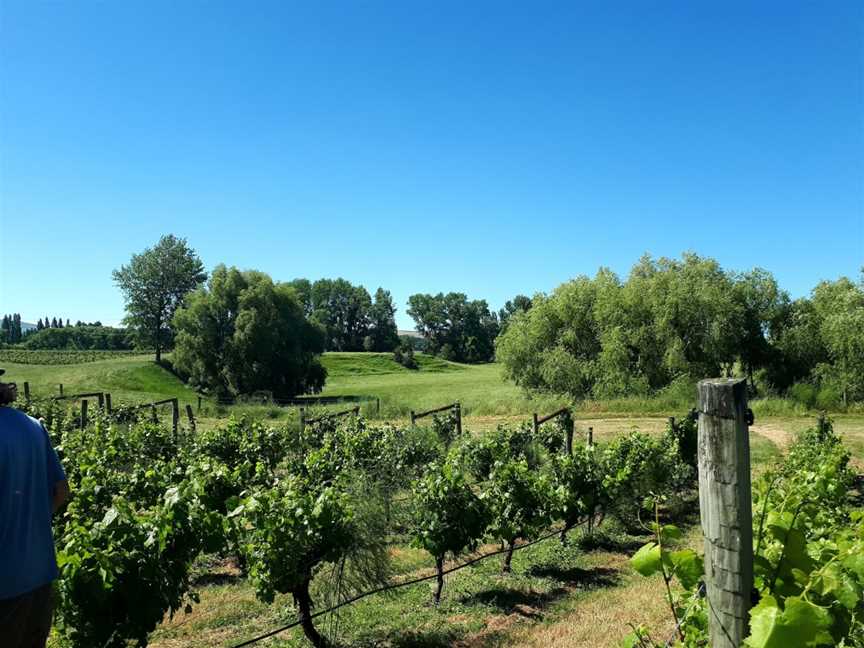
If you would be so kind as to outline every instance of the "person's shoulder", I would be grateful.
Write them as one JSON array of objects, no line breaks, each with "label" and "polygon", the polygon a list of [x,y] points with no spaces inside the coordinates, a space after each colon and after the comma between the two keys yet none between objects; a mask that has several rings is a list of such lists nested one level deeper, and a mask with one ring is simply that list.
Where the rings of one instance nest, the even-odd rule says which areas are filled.
[{"label": "person's shoulder", "polygon": [[28,424],[42,428],[41,422],[35,418],[16,408],[6,406],[4,407],[0,407],[0,415],[12,421],[20,422],[22,424]]}]

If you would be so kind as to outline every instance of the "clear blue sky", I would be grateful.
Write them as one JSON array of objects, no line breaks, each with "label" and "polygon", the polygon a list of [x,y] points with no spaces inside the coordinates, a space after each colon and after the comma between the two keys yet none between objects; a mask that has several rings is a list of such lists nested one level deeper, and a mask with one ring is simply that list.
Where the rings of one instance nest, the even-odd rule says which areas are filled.
[{"label": "clear blue sky", "polygon": [[607,265],[623,276],[642,254],[677,256],[686,249],[714,257],[733,270],[764,266],[795,296],[806,294],[819,279],[856,274],[864,263],[864,2],[817,3],[477,2],[52,2],[0,0],[0,312],[18,311],[30,322],[45,314],[117,323],[124,312],[110,272],[165,233],[187,237],[209,268],[220,262],[267,271],[276,279],[336,277],[391,290],[398,301],[400,327],[410,326],[404,303],[412,292],[461,291],[497,307],[514,294],[550,290],[569,278]]}]

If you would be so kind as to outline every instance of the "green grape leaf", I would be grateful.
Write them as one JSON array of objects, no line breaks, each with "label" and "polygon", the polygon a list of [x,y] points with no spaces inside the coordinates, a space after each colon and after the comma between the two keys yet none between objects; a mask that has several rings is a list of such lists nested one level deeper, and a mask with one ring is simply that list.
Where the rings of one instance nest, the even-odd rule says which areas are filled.
[{"label": "green grape leaf", "polygon": [[795,648],[823,644],[825,632],[831,625],[831,618],[829,612],[798,597],[791,597],[786,600],[785,608],[782,612],[773,596],[767,595],[750,611],[751,621],[751,634],[744,643],[751,648]]},{"label": "green grape leaf", "polygon": [[663,525],[660,531],[661,540],[665,543],[668,541],[680,540],[683,536],[681,531],[676,525],[666,524],[668,525]]},{"label": "green grape leaf", "polygon": [[684,589],[694,589],[704,574],[704,567],[702,558],[694,551],[690,549],[686,549],[678,551],[671,552],[670,557],[675,573]]},{"label": "green grape leaf", "polygon": [[822,594],[828,596],[832,595],[845,607],[850,610],[854,610],[861,600],[862,594],[861,588],[849,574],[842,570],[840,566],[835,563],[827,567],[822,574]]},{"label": "green grape leaf", "polygon": [[644,576],[650,576],[658,571],[661,565],[661,553],[660,546],[653,542],[649,542],[642,547],[631,557],[630,562],[633,568],[639,573]]}]

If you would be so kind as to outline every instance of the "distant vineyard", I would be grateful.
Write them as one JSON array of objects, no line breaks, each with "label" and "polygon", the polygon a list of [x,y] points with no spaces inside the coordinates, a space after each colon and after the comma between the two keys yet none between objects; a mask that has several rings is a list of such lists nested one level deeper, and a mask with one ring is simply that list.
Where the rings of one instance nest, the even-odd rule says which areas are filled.
[{"label": "distant vineyard", "polygon": [[129,351],[87,350],[38,350],[4,349],[0,351],[0,362],[37,365],[68,365],[85,363],[127,356],[133,356],[149,353],[141,350]]}]

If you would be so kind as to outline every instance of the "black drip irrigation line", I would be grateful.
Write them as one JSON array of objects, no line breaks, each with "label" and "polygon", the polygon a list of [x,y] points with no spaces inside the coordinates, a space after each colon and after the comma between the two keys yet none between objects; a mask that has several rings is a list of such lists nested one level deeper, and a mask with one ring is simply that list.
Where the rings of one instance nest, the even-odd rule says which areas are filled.
[{"label": "black drip irrigation line", "polygon": [[[360,594],[329,608],[310,615],[310,619],[314,619],[356,602],[369,596],[435,579],[439,576],[437,572],[428,576],[421,577],[398,583],[386,585]],[[233,646],[233,648],[243,648],[300,625],[300,620],[298,620]],[[484,554],[469,560],[461,564],[442,571],[443,576],[470,566],[487,558],[506,553],[512,549],[506,548]],[[514,552],[532,546],[549,539],[560,535],[562,529],[558,529],[536,539],[512,548]],[[584,521],[573,527],[582,525]]]}]

